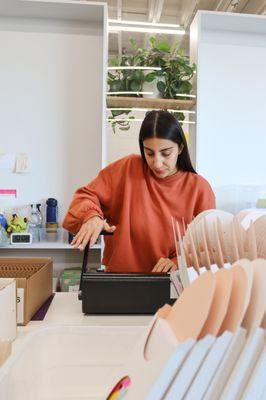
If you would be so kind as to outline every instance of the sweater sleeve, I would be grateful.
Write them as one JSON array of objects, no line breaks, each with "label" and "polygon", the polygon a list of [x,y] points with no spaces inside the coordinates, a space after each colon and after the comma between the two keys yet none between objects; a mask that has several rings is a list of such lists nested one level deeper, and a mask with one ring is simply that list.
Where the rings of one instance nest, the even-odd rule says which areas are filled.
[{"label": "sweater sleeve", "polygon": [[90,218],[95,216],[99,216],[100,218],[104,218],[103,209],[110,203],[111,199],[111,187],[109,171],[106,167],[98,175],[95,179],[86,186],[79,188],[75,193],[67,213],[64,219],[63,223],[63,227],[75,235],[80,229],[83,223],[84,223]]},{"label": "sweater sleeve", "polygon": [[216,207],[215,195],[214,194],[211,187],[207,181],[206,180],[200,189],[196,202],[194,210],[194,216],[196,216],[203,211],[211,209],[215,209]]}]

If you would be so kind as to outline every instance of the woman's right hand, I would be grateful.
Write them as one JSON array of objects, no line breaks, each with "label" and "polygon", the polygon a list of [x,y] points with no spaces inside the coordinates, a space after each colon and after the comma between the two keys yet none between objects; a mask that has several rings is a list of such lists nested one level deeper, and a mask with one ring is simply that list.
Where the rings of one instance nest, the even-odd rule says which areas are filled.
[{"label": "woman's right hand", "polygon": [[112,233],[116,228],[115,226],[111,226],[104,220],[97,216],[94,216],[84,223],[81,227],[79,231],[75,236],[71,243],[72,246],[81,250],[81,251],[85,249],[86,245],[90,242],[90,247],[92,247],[96,242],[99,235],[102,230]]}]

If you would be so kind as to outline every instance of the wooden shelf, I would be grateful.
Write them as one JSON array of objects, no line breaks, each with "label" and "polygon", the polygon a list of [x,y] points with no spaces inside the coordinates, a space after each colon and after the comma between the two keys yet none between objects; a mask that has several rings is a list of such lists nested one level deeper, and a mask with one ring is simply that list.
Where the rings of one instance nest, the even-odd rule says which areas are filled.
[{"label": "wooden shelf", "polygon": [[187,110],[191,109],[195,104],[195,100],[179,100],[171,99],[149,98],[128,97],[116,96],[107,96],[107,108],[138,108],[161,109],[170,109],[179,110],[177,109]]}]

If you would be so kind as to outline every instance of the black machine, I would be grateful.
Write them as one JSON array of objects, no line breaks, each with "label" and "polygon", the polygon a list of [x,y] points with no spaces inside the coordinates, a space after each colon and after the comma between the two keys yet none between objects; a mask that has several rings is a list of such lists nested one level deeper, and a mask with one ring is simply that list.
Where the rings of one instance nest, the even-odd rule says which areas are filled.
[{"label": "black machine", "polygon": [[[80,283],[79,298],[82,302],[82,310],[84,314],[153,314],[166,303],[171,304],[175,301],[170,298],[170,275],[166,274],[150,273],[152,274],[132,273],[119,274],[121,273],[93,272],[87,271],[87,265],[89,249],[89,243],[84,250],[83,260]],[[102,231],[101,235],[110,234]]]}]

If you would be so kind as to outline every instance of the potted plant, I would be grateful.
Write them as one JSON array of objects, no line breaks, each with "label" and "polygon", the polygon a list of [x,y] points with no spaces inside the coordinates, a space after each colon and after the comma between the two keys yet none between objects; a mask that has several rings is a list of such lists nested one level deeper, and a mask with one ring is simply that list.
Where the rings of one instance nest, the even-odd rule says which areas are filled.
[{"label": "potted plant", "polygon": [[[151,85],[151,91],[155,83],[161,98],[176,99],[176,94],[190,94],[192,89],[191,80],[196,68],[194,63],[191,67],[189,63],[189,58],[185,55],[184,50],[178,47],[178,42],[171,47],[167,42],[161,42],[152,37],[149,39],[149,45],[147,49],[138,47],[135,39],[129,39],[133,53],[130,55],[123,54],[121,58],[117,57],[110,60],[108,65],[115,66],[132,66],[159,67],[162,69],[152,71],[148,73],[141,70],[121,70],[117,69],[115,73],[108,72],[108,84],[110,92],[128,91],[137,92],[143,91],[143,87],[147,84]],[[130,126],[130,121],[124,121],[118,120],[112,122],[112,126],[114,133],[117,126],[122,130],[128,130]],[[118,117],[125,115],[127,119],[134,119],[134,116],[129,116],[131,110],[112,110],[112,119]],[[173,113],[181,122],[185,118],[183,113]],[[139,94],[126,94],[128,96],[143,97]]]}]

